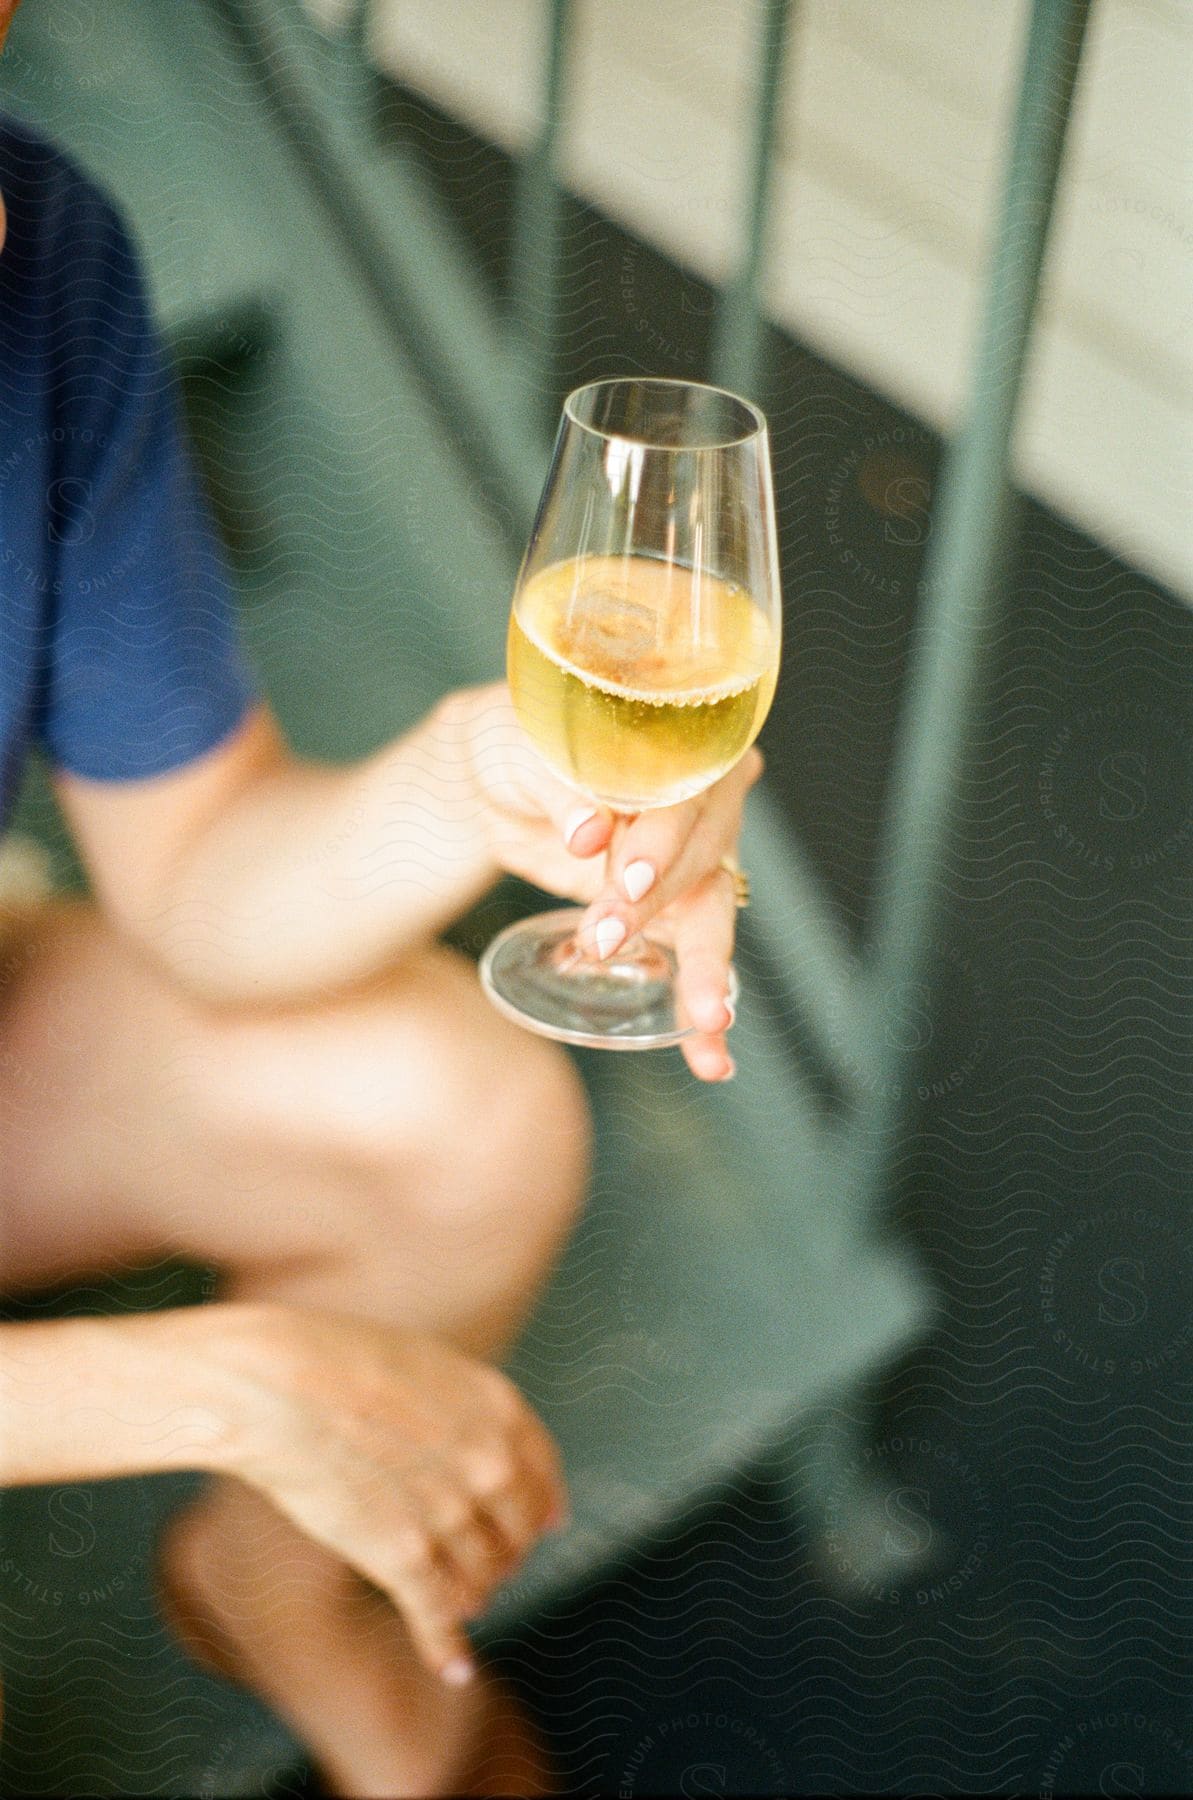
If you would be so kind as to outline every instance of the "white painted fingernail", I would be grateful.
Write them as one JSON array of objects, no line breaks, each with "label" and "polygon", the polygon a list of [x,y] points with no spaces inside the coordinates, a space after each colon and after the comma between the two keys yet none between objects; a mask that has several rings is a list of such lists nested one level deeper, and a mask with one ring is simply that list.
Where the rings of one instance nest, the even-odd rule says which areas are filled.
[{"label": "white painted fingernail", "polygon": [[735,1023],[736,1017],[736,1010],[733,1002],[727,996],[723,1003],[728,1016],[728,1024],[724,1029],[731,1029]]},{"label": "white painted fingernail", "polygon": [[466,1684],[472,1679],[475,1672],[475,1665],[467,1659],[461,1657],[451,1661],[442,1669],[442,1678],[445,1683],[454,1686],[462,1686]]},{"label": "white painted fingernail", "polygon": [[606,917],[597,925],[595,934],[599,957],[606,958],[621,944],[626,935],[626,926],[621,920],[614,917]]},{"label": "white painted fingernail", "polygon": [[597,815],[597,808],[591,808],[577,807],[570,812],[565,821],[563,834],[565,843],[569,848],[574,837],[583,826]]},{"label": "white painted fingernail", "polygon": [[656,872],[652,864],[645,860],[636,860],[627,866],[622,877],[624,891],[631,902],[636,902],[642,898],[655,882]]}]

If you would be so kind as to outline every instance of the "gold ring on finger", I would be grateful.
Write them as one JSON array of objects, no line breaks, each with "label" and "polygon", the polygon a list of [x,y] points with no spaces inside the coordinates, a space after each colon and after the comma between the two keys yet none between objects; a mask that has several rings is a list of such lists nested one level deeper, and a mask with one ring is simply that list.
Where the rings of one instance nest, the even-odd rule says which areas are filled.
[{"label": "gold ring on finger", "polygon": [[748,908],[751,898],[751,887],[749,877],[732,856],[721,857],[719,865],[732,879],[735,906],[740,909]]}]

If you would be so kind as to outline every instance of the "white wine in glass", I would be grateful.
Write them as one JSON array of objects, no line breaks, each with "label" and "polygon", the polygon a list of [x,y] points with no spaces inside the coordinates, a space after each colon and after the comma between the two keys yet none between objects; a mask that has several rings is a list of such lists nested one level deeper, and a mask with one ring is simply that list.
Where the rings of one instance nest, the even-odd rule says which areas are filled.
[{"label": "white wine in glass", "polygon": [[[771,705],[779,666],[781,610],[768,434],[763,414],[739,397],[703,384],[632,378],[593,383],[568,396],[539,512],[517,581],[509,629],[508,674],[515,710],[525,732],[556,774],[583,794],[623,814],[677,804],[700,793],[732,768],[755,739]],[[690,1029],[676,998],[674,954],[661,931],[633,939],[605,962],[581,954],[573,938],[581,910],[567,909],[522,920],[493,941],[481,962],[482,980],[495,1005],[532,1029],[569,1042],[617,1048],[648,1048],[679,1041]]]}]

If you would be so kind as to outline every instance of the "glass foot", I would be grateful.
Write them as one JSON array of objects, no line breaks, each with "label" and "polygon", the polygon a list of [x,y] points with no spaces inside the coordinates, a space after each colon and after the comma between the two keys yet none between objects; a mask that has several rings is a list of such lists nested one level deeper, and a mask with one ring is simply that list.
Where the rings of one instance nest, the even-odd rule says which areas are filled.
[{"label": "glass foot", "polygon": [[[655,937],[637,937],[607,961],[590,960],[575,947],[574,933],[584,911],[579,907],[535,914],[503,930],[488,946],[479,964],[481,982],[493,1005],[512,1020],[535,1032],[573,1045],[622,1050],[645,1050],[676,1044],[695,1030],[683,1013],[675,986],[676,960],[672,947]],[[736,975],[730,970],[730,999],[736,1003],[738,989]]]}]

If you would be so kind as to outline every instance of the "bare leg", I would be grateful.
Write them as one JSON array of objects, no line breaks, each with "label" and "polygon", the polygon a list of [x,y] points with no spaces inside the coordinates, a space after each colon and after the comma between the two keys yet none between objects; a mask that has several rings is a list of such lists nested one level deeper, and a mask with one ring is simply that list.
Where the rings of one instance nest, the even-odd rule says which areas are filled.
[{"label": "bare leg", "polygon": [[[444,950],[429,950],[383,981],[315,1009],[234,1015],[207,1012],[178,997],[81,908],[46,921],[0,1000],[0,1155],[9,1174],[3,1239],[8,1285],[25,1285],[182,1252],[217,1264],[230,1294],[302,1301],[437,1331],[476,1354],[498,1354],[516,1334],[574,1219],[586,1176],[587,1124],[581,1092],[568,1062],[489,1012],[466,965]],[[310,1543],[246,1487],[226,1482],[177,1523],[167,1549],[174,1579],[244,1677],[294,1725],[339,1790],[359,1795],[440,1792],[457,1771],[483,1697],[444,1689],[415,1663],[399,1617],[330,1555]]]}]

